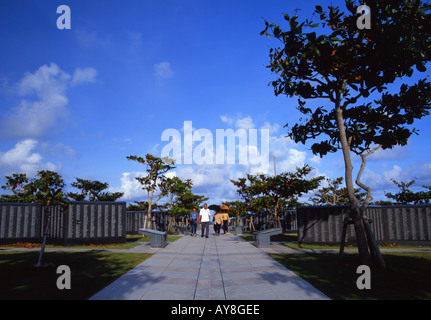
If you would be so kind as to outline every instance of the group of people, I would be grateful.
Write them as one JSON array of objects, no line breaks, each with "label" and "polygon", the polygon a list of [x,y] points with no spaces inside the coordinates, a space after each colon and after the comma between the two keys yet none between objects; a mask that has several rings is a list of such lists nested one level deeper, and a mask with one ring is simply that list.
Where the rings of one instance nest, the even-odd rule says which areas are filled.
[{"label": "group of people", "polygon": [[[206,203],[198,214],[194,208],[190,215],[190,232],[191,236],[196,236],[197,225],[200,223],[201,225],[201,237],[205,237],[208,238],[209,234],[209,228],[211,215]],[[215,235],[219,237],[222,226],[224,234],[229,234],[228,227],[230,220],[228,213],[229,208],[224,205],[220,207],[220,211],[216,211],[216,212],[213,216],[214,227]]]}]

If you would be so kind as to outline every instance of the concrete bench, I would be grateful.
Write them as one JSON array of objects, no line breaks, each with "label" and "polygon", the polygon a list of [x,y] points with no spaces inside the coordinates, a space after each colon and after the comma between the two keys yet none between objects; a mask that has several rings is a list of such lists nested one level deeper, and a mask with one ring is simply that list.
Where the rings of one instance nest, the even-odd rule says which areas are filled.
[{"label": "concrete bench", "polygon": [[140,229],[139,230],[139,234],[149,236],[151,237],[151,247],[154,248],[164,248],[167,244],[167,233],[165,232],[160,231],[151,229],[142,228]]},{"label": "concrete bench", "polygon": [[270,237],[273,235],[281,234],[283,229],[279,228],[271,228],[273,229],[268,229],[257,232],[254,233],[254,245],[259,248],[266,248],[270,246]]}]

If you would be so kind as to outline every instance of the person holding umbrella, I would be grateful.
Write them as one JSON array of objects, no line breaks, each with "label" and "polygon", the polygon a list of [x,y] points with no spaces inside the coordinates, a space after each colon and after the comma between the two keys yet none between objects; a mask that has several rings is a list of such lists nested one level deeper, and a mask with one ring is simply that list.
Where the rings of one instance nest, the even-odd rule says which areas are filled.
[{"label": "person holding umbrella", "polygon": [[215,211],[217,212],[213,215],[214,227],[215,235],[218,236],[219,236],[222,223],[222,213],[221,215],[220,211]]},{"label": "person holding umbrella", "polygon": [[221,209],[221,214],[222,218],[223,228],[224,234],[229,234],[228,230],[228,226],[230,222],[230,219],[228,213],[229,207],[225,205],[223,205],[219,208]]}]

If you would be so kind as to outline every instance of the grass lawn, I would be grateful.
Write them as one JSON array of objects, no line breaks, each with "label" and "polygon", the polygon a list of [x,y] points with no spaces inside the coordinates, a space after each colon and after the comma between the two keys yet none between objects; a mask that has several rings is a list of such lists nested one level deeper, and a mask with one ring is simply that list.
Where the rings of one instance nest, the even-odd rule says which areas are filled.
[{"label": "grass lawn", "polygon": [[[126,235],[126,243],[106,244],[99,244],[77,245],[73,245],[65,246],[49,244],[46,245],[46,248],[59,248],[82,249],[96,249],[100,250],[119,249],[125,249],[125,250],[133,248],[141,244],[141,242],[151,242],[151,236],[131,235]],[[0,245],[0,247],[8,248],[12,247],[17,248],[40,248],[42,243],[16,243],[14,244],[5,245]],[[169,242],[173,242],[179,239],[182,236],[168,235],[167,240]]]},{"label": "grass lawn", "polygon": [[[128,271],[151,256],[153,254],[121,253],[95,252],[45,252],[44,262],[50,266],[37,268],[33,265],[38,261],[39,251],[34,252],[0,252],[0,300],[10,300],[71,299],[76,300],[87,299]],[[56,284],[57,280],[61,275],[56,273],[58,265],[68,265],[71,271],[71,289],[58,290]]]},{"label": "grass lawn", "polygon": [[388,270],[371,270],[371,289],[359,290],[356,285],[356,280],[362,275],[355,272],[358,265],[358,254],[345,254],[344,264],[338,264],[338,254],[274,254],[270,256],[300,276],[332,299],[343,300],[359,299],[364,300],[373,299],[386,300],[431,300],[431,253],[426,252],[422,253],[382,253],[388,267]]},{"label": "grass lawn", "polygon": [[[431,252],[408,252],[402,253],[381,251],[388,268],[384,270],[371,270],[371,289],[359,290],[356,285],[356,280],[362,275],[355,272],[359,265],[357,253],[345,253],[343,265],[339,263],[339,255],[335,253],[309,253],[287,254],[271,254],[270,256],[323,292],[332,299],[341,300],[352,300],[356,299],[367,300],[431,300]],[[281,244],[292,249],[334,249],[338,252],[340,246],[303,244],[299,246],[297,242],[297,234],[282,234],[271,237],[271,241],[284,241]],[[382,249],[430,248],[429,246],[401,245],[394,243],[389,243],[378,246]],[[253,241],[253,235],[245,233],[239,236],[247,241]],[[354,246],[346,246],[346,248],[357,248]]]},{"label": "grass lawn", "polygon": [[[45,252],[44,262],[50,266],[39,268],[34,267],[38,259],[40,250],[25,252],[12,252],[0,251],[0,300],[8,299],[12,300],[65,299],[72,299],[76,300],[87,299],[116,279],[152,255],[139,253],[87,252]],[[99,244],[64,246],[46,245],[47,248],[93,249],[98,250],[121,249],[127,250],[139,245],[143,242],[150,242],[150,236],[132,235],[127,235],[126,243],[114,244]],[[56,272],[58,265],[68,265],[71,270],[71,290],[57,290],[56,282],[59,276]],[[4,245],[0,247],[41,248],[41,243],[18,243],[11,245]],[[174,242],[181,236],[169,235],[168,242]]]}]

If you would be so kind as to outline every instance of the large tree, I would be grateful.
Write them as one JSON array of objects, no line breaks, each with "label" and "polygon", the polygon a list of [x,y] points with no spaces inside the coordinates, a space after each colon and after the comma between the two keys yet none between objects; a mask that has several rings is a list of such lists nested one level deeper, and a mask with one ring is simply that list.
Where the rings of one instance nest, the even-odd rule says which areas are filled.
[{"label": "large tree", "polygon": [[[430,113],[431,86],[426,76],[410,85],[413,73],[424,72],[431,56],[431,41],[429,33],[431,29],[430,5],[418,1],[396,0],[386,0],[367,2],[371,15],[370,29],[359,29],[357,22],[363,12],[356,13],[361,3],[351,0],[346,0],[346,12],[335,6],[329,6],[327,11],[318,5],[313,16],[316,21],[306,20],[299,23],[297,15],[284,14],[287,30],[283,31],[279,25],[265,21],[266,28],[261,32],[280,41],[281,46],[270,49],[270,70],[279,77],[271,83],[276,95],[285,95],[289,97],[298,97],[298,110],[305,116],[305,120],[292,126],[287,125],[290,137],[296,142],[305,143],[312,139],[312,153],[322,156],[341,150],[345,166],[344,176],[350,205],[349,216],[354,226],[361,263],[370,265],[374,262],[381,267],[385,265],[366,216],[365,211],[372,198],[370,187],[364,184],[361,180],[367,157],[378,149],[390,149],[397,145],[405,146],[411,135],[417,132],[413,125],[414,121]],[[363,161],[354,182],[368,193],[362,202],[355,196],[352,160],[352,152]]]}]

